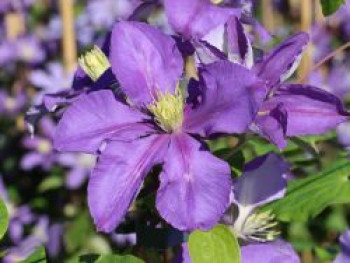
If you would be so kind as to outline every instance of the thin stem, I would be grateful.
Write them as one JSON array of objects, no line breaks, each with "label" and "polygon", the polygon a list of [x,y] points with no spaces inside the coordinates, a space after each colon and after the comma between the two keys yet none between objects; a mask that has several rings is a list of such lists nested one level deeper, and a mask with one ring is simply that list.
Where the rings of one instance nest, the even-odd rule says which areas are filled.
[{"label": "thin stem", "polygon": [[350,47],[350,41],[333,51],[325,57],[315,65],[312,68],[302,79],[301,82],[307,81],[306,80],[311,73],[319,68],[325,63],[330,60],[334,57],[339,53],[345,50]]}]

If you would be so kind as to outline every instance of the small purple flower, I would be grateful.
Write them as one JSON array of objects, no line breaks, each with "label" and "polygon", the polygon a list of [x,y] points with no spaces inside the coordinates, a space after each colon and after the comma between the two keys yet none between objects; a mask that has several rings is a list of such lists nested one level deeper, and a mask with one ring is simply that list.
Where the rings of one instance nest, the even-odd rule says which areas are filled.
[{"label": "small purple flower", "polygon": [[38,64],[44,61],[46,57],[46,55],[45,51],[41,45],[40,41],[34,36],[29,35],[27,36],[22,36],[15,41],[16,55],[16,57],[18,61],[30,64]]},{"label": "small purple flower", "polygon": [[35,217],[31,210],[29,206],[23,205],[18,207],[10,200],[7,192],[6,187],[1,177],[0,178],[0,196],[4,201],[6,205],[8,211],[9,217],[9,224],[8,233],[11,240],[14,244],[18,244],[22,240],[25,226],[32,223],[35,219]]},{"label": "small purple flower", "polygon": [[[243,67],[224,61],[205,66],[201,71],[201,80],[199,84],[188,88],[189,96],[187,100],[179,85],[184,63],[174,40],[154,28],[142,23],[132,22],[121,22],[116,24],[112,32],[110,57],[113,71],[120,84],[120,88],[126,96],[126,101],[120,98],[110,90],[98,90],[82,95],[67,109],[59,123],[54,138],[55,148],[61,151],[75,151],[95,154],[101,152],[96,166],[89,180],[88,191],[88,201],[90,210],[99,231],[112,232],[121,221],[142,186],[142,181],[154,165],[163,163],[163,170],[160,176],[160,187],[157,194],[156,206],[161,216],[168,222],[180,230],[209,229],[218,221],[228,204],[231,185],[230,178],[230,169],[228,164],[210,154],[201,140],[192,135],[198,135],[207,138],[213,134],[224,133],[244,133],[256,114],[256,98],[251,96],[257,86],[262,87],[255,75]],[[99,64],[89,60],[85,67],[91,74],[95,70],[102,74],[103,70],[89,66]],[[233,114],[237,117],[234,122],[229,119]],[[196,91],[199,96],[190,96]],[[231,83],[235,83],[235,89],[231,88]]]},{"label": "small purple flower", "polygon": [[350,231],[348,230],[341,235],[340,240],[341,251],[339,255],[338,255],[333,263],[345,263],[350,262]]},{"label": "small purple flower", "polygon": [[34,99],[34,104],[37,105],[41,104],[43,102],[43,98],[45,94],[52,94],[67,90],[71,87],[72,82],[73,78],[73,75],[66,72],[62,64],[56,62],[47,64],[46,70],[35,70],[31,72],[29,76],[29,80],[32,85],[41,89],[41,91],[37,93]]},{"label": "small purple flower", "polygon": [[3,263],[12,263],[19,262],[24,260],[35,251],[36,248],[47,243],[48,239],[48,234],[49,221],[47,217],[42,216],[38,220],[33,230],[31,235],[30,235],[25,238],[15,246],[11,247],[3,258]]},{"label": "small purple flower", "polygon": [[31,151],[24,155],[21,161],[21,165],[22,169],[26,170],[30,170],[35,167],[39,166],[48,171],[55,163],[59,163],[58,154],[54,152],[51,140],[55,129],[55,125],[53,121],[47,117],[40,120],[39,127],[42,135],[36,135],[35,137],[27,136],[23,139],[23,143],[24,147]]},{"label": "small purple flower", "polygon": [[14,117],[15,116],[19,114],[24,108],[26,101],[26,97],[23,91],[21,90],[16,93],[15,96],[10,96],[6,90],[0,90],[0,115],[4,114],[5,115]]}]

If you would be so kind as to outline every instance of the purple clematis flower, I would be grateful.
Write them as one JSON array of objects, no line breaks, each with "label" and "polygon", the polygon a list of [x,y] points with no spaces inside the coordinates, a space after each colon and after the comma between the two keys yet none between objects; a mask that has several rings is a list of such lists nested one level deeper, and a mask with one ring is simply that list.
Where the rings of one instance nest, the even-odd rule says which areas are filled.
[{"label": "purple clematis flower", "polygon": [[[207,137],[220,133],[244,133],[256,114],[257,96],[252,96],[255,92],[256,87],[262,88],[260,81],[253,73],[242,67],[225,61],[205,66],[201,71],[201,81],[197,87],[188,88],[188,93],[199,92],[199,96],[186,100],[184,93],[178,84],[182,74],[183,62],[174,40],[154,28],[142,23],[132,22],[120,22],[115,25],[112,33],[110,58],[113,72],[120,83],[120,88],[127,99],[121,99],[110,90],[98,90],[82,95],[67,109],[59,123],[54,138],[55,148],[61,151],[73,151],[91,153],[101,152],[96,166],[89,180],[88,191],[88,201],[90,210],[99,231],[112,232],[121,221],[140,190],[143,180],[152,167],[158,164],[164,164],[160,177],[160,187],[157,194],[156,205],[161,216],[172,225],[180,230],[209,229],[218,221],[228,205],[231,186],[229,165],[211,154],[202,142],[192,135]],[[228,119],[233,115],[237,116],[234,122]],[[88,64],[87,69],[100,71],[99,67],[90,69]]]},{"label": "purple clematis flower", "polygon": [[281,240],[276,239],[279,234],[277,227],[277,222],[274,221],[274,216],[269,212],[257,212],[257,208],[263,205],[283,197],[285,193],[289,174],[289,165],[278,155],[270,152],[269,154],[258,157],[246,165],[241,176],[235,180],[232,195],[232,205],[223,218],[223,222],[231,226],[236,235],[246,244],[242,248],[242,263],[259,263],[263,257],[265,263],[271,263],[276,262],[287,263],[296,263],[301,262],[291,245]]},{"label": "purple clematis flower", "polygon": [[341,235],[340,239],[341,253],[338,255],[333,263],[345,263],[350,262],[350,231],[348,230]]},{"label": "purple clematis flower", "polygon": [[258,157],[246,165],[241,176],[235,180],[231,199],[232,205],[223,218],[223,222],[231,226],[238,237],[248,242],[264,242],[274,240],[279,233],[276,229],[277,224],[273,220],[273,216],[268,212],[256,212],[256,209],[261,206],[283,197],[285,193],[287,184],[287,179],[289,172],[289,165],[278,155],[270,152],[269,154]]}]

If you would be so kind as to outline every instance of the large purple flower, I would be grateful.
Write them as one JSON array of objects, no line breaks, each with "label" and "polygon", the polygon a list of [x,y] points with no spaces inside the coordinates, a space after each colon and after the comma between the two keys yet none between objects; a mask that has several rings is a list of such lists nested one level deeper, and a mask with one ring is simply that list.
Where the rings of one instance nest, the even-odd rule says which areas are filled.
[{"label": "large purple flower", "polygon": [[[182,58],[172,38],[145,24],[134,22],[119,22],[112,31],[110,59],[113,71],[126,98],[121,99],[110,90],[98,90],[82,95],[67,109],[58,125],[54,140],[55,147],[61,151],[74,151],[90,153],[101,152],[96,166],[89,181],[88,190],[88,200],[90,211],[99,230],[107,232],[113,231],[123,218],[130,205],[140,190],[144,178],[154,165],[163,164],[156,201],[157,210],[165,220],[180,230],[209,229],[219,220],[228,205],[231,186],[230,179],[230,169],[227,163],[213,156],[195,135],[209,136],[220,133],[244,133],[256,114],[255,88],[261,87],[260,81],[253,73],[238,65],[223,61],[206,66],[201,71],[201,81],[199,86],[188,88],[190,95],[187,100],[179,84],[183,68]],[[231,115],[237,116],[235,121],[231,121]],[[195,90],[199,96],[192,96]]]},{"label": "large purple flower", "polygon": [[[251,126],[251,129],[268,139],[280,148],[285,147],[287,143],[285,138],[294,136],[311,135],[324,133],[334,128],[339,124],[347,120],[349,114],[345,109],[340,100],[332,94],[323,90],[309,85],[297,84],[288,84],[284,83],[295,71],[301,59],[302,53],[308,42],[309,38],[307,34],[302,32],[294,35],[287,39],[277,46],[261,60],[253,64],[252,54],[249,40],[238,20],[233,18],[228,21],[224,46],[229,47],[225,50],[219,48],[217,51],[223,52],[223,59],[227,59],[233,62],[241,64],[253,70],[260,78],[264,80],[268,88],[264,102],[260,106],[259,111],[254,122]],[[216,60],[220,58],[216,55]]]}]

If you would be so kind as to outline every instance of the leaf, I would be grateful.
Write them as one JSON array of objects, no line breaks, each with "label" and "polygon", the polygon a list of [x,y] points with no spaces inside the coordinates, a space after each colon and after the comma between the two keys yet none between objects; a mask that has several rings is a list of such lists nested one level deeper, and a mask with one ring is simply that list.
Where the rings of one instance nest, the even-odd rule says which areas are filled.
[{"label": "leaf", "polygon": [[345,4],[345,1],[343,0],[321,0],[322,11],[325,16],[328,16],[332,14],[337,11],[342,4]]},{"label": "leaf", "polygon": [[59,188],[63,185],[63,180],[61,176],[50,176],[42,181],[39,186],[39,192],[41,193],[52,190]]},{"label": "leaf", "polygon": [[47,263],[46,256],[45,248],[42,246],[38,247],[26,260],[20,262],[25,263]]},{"label": "leaf", "polygon": [[101,256],[93,254],[87,254],[89,255],[84,255],[79,257],[79,261],[76,262],[83,263],[144,263],[144,261],[138,258],[131,255],[119,256],[121,255],[101,255]]},{"label": "leaf", "polygon": [[191,259],[193,263],[210,263],[215,262],[226,263],[240,263],[240,248],[238,242],[236,238],[233,234],[226,226],[219,224],[207,232],[205,232],[198,230],[190,234],[189,239],[189,251]]},{"label": "leaf", "polygon": [[349,178],[350,172],[350,162],[347,160],[340,160],[330,169],[324,172],[301,179],[292,180],[287,187],[287,193],[285,198],[279,200],[269,204],[262,209],[265,210],[272,210],[281,221],[291,222],[292,220],[305,221],[316,216],[324,209],[331,204],[344,203],[350,202],[350,182]]},{"label": "leaf", "polygon": [[0,197],[0,240],[2,239],[5,234],[7,230],[9,221],[8,216],[8,214],[6,206],[3,200]]},{"label": "leaf", "polygon": [[228,163],[230,164],[231,168],[232,171],[235,176],[239,176],[242,173],[245,162],[245,159],[242,151],[234,151],[230,148],[223,148],[225,149],[221,149],[214,152],[214,155],[224,160]]},{"label": "leaf", "polygon": [[93,232],[93,228],[91,220],[88,212],[84,211],[78,216],[69,224],[68,224],[66,233],[64,238],[66,246],[66,249],[70,252],[72,252],[80,248],[84,245],[86,241]]}]

